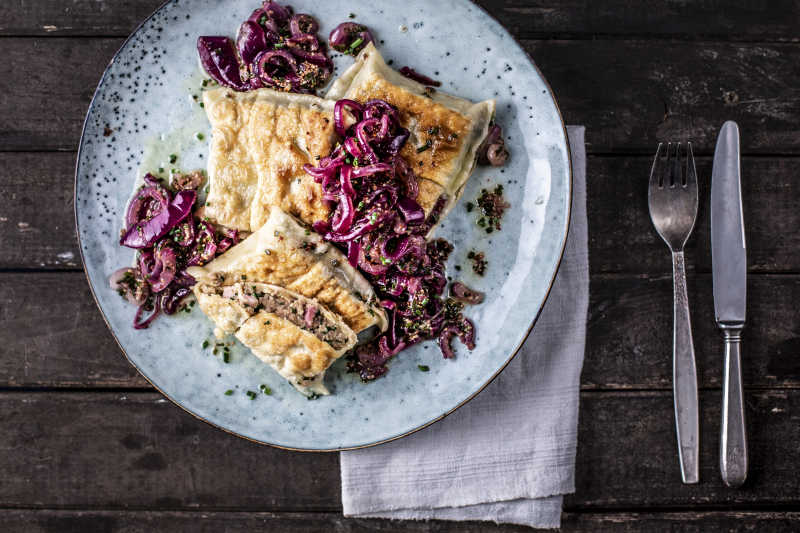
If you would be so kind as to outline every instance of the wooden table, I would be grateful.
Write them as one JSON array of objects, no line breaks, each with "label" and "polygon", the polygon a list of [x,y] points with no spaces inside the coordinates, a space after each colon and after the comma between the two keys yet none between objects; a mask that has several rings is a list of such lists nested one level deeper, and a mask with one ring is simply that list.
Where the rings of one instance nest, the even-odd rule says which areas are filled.
[{"label": "wooden table", "polygon": [[[582,391],[576,493],[565,500],[565,531],[727,531],[747,526],[756,531],[793,531],[800,528],[800,447],[800,240],[797,184],[800,149],[800,0],[747,2],[638,2],[627,0],[481,0],[520,40],[551,83],[568,123],[587,125],[591,300]],[[338,455],[292,453],[248,443],[204,424],[162,398],[126,361],[104,324],[87,288],[75,239],[72,201],[75,152],[84,115],[102,71],[127,34],[162,0],[4,0],[0,5],[0,343],[0,531],[294,531],[513,531],[519,528],[486,524],[414,523],[343,519],[341,511]],[[749,319],[744,344],[744,368],[751,449],[749,481],[742,490],[723,487],[717,468],[722,344],[714,325],[710,278],[709,203],[710,158],[718,129],[725,119],[737,120],[742,130],[744,204],[749,246]],[[701,194],[699,222],[687,250],[702,407],[701,484],[681,485],[674,438],[671,385],[671,284],[669,255],[649,223],[646,200],[648,170],[657,141],[689,138],[695,143]]]}]

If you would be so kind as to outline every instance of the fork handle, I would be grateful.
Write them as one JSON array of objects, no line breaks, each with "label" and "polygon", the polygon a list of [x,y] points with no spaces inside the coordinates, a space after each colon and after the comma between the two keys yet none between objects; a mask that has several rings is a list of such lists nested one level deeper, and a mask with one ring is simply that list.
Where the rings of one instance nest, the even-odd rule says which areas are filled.
[{"label": "fork handle", "polygon": [[679,456],[683,483],[690,484],[699,482],[699,418],[697,376],[687,292],[684,255],[683,251],[672,252],[673,266],[674,298],[673,377],[674,403]]},{"label": "fork handle", "polygon": [[741,369],[741,326],[732,326],[721,324],[725,339],[725,363],[722,418],[720,448],[720,468],[723,481],[728,486],[734,488],[741,486],[746,479],[748,466],[748,457]]}]

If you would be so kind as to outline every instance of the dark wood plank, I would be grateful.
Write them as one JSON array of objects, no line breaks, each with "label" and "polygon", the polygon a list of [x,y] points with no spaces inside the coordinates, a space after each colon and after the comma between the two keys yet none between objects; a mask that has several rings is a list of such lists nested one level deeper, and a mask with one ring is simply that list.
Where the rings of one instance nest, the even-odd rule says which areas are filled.
[{"label": "dark wood plank", "polygon": [[73,208],[75,153],[4,153],[0,152],[0,196],[7,199],[0,214],[0,268],[60,268],[73,269],[82,268],[75,229],[75,221]]},{"label": "dark wood plank", "polygon": [[[0,358],[0,387],[147,387],[146,383],[127,362],[101,318],[82,273],[8,273],[0,275],[0,342],[9,356]],[[670,277],[603,276],[592,279],[586,356],[582,380],[585,389],[671,389],[671,336],[672,290]],[[748,387],[800,387],[800,333],[797,328],[796,303],[800,297],[800,276],[750,276],[748,327],[745,332],[744,384]],[[722,358],[721,337],[714,327],[710,277],[690,275],[689,284],[698,365],[701,387],[721,386]]]},{"label": "dark wood plank", "polygon": [[551,84],[567,123],[586,125],[587,148],[591,152],[639,151],[653,154],[659,141],[690,140],[695,144],[695,153],[712,153],[719,128],[725,120],[737,120],[742,130],[742,149],[748,153],[774,154],[797,153],[800,143],[794,124],[800,110],[800,94],[796,80],[800,72],[795,66],[799,51],[795,45],[692,43],[669,41],[524,41],[523,45],[533,58]]},{"label": "dark wood plank", "polygon": [[[293,511],[340,511],[338,454],[301,454],[259,446],[212,428],[153,393],[1,393],[0,425],[15,430],[0,432],[0,468],[5,478],[0,487],[0,507],[131,509]],[[751,474],[745,488],[735,491],[723,487],[718,472],[719,392],[702,394],[701,484],[687,487],[681,483],[675,448],[672,398],[670,393],[582,393],[579,443],[576,471],[577,493],[566,500],[566,510],[649,507],[720,506],[733,509],[756,505],[800,505],[800,479],[795,474],[800,452],[795,444],[800,436],[800,391],[747,392]]]},{"label": "dark wood plank", "polygon": [[6,274],[0,277],[0,337],[3,347],[0,363],[0,387],[59,386],[102,387],[144,387],[149,385],[127,361],[114,340],[92,298],[84,274],[77,272],[58,274]]},{"label": "dark wood plank", "polygon": [[[256,530],[277,531],[284,533],[328,533],[333,530],[339,533],[360,533],[406,531],[414,533],[481,533],[533,531],[529,528],[483,522],[401,521],[344,518],[340,513],[306,513],[146,511],[15,510],[0,510],[0,528],[18,533],[140,533],[144,531],[168,531],[172,533],[187,533],[248,532]],[[677,530],[710,533],[720,533],[742,530],[782,533],[796,532],[800,525],[800,512],[684,512],[680,513],[563,513],[561,532],[577,532],[612,533],[642,531],[650,533],[671,533]]]},{"label": "dark wood plank", "polygon": [[5,476],[0,488],[0,507],[71,507],[188,509],[197,508],[219,509],[333,511],[340,507],[338,454],[302,454],[259,445],[230,435],[196,419],[156,393],[112,393],[46,394],[0,393],[3,408],[0,412],[1,427],[15,429],[0,433],[0,463]]},{"label": "dark wood plank", "polygon": [[626,0],[564,0],[557,2],[542,0],[477,0],[480,4],[518,38],[607,38],[615,36],[637,36],[691,39],[754,40],[760,41],[775,40],[797,41],[798,35],[795,27],[790,21],[800,17],[800,4],[795,0],[783,0],[769,3],[725,1],[703,2],[656,2],[644,4],[638,1]]},{"label": "dark wood plank", "polygon": [[[626,276],[597,276],[591,280],[587,346],[582,379],[583,388],[656,388],[671,389],[672,383],[672,276],[634,278]],[[800,387],[800,331],[797,327],[797,302],[800,297],[800,276],[750,276],[748,283],[748,320],[743,339],[743,379],[746,387]],[[721,335],[715,327],[711,277],[704,276],[690,276],[688,281],[699,382],[703,387],[718,387],[722,385],[723,359],[724,350]]]},{"label": "dark wood plank", "polygon": [[121,44],[123,39],[10,38],[1,40],[8,74],[0,76],[0,106],[4,111],[0,117],[0,151],[76,150],[89,103],[103,71]]},{"label": "dark wood plank", "polygon": [[[643,9],[640,2],[629,0],[609,0],[602,2],[587,0],[569,0],[558,2],[539,0],[478,0],[480,4],[516,36],[522,38],[566,37],[579,39],[600,37],[642,35],[690,39],[757,40],[798,40],[794,22],[800,15],[800,3],[796,0],[780,0],[769,2],[747,2],[725,1],[690,3],[656,2]],[[126,36],[151,12],[161,4],[162,0],[40,0],[36,2],[21,0],[8,0],[0,6],[0,35],[37,35]]]},{"label": "dark wood plank", "polygon": [[139,23],[162,4],[164,0],[7,0],[0,4],[0,35],[27,36],[40,36],[44,35],[59,36],[112,36],[125,37],[133,31]]},{"label": "dark wood plank", "polygon": [[[621,152],[653,152],[658,139],[693,139],[698,153],[712,151],[718,127],[727,119],[738,120],[743,133],[742,146],[746,153],[777,154],[800,153],[800,136],[796,135],[796,118],[800,109],[800,71],[796,67],[800,44],[700,43],[617,40],[587,41],[527,41],[523,43],[551,83],[568,123],[586,124],[589,148],[592,153]],[[121,41],[117,39],[9,38],[2,41],[9,74],[0,79],[0,102],[7,111],[0,118],[0,150],[75,150],[88,101],[102,71]],[[50,66],[59,63],[58,71]]]},{"label": "dark wood plank", "polygon": [[[72,203],[72,182],[74,170],[74,154],[68,153],[0,153],[0,195],[12,199],[0,214],[0,269],[80,269],[80,259],[75,236]],[[616,157],[594,156],[588,160],[588,203],[590,268],[593,273],[667,273],[672,269],[667,249],[652,227],[647,210],[646,194],[651,159],[647,157]],[[800,272],[800,233],[785,229],[800,226],[800,213],[796,207],[793,194],[798,158],[747,157],[742,162],[744,207],[747,226],[749,265],[751,272]],[[709,233],[710,157],[697,158],[697,168],[701,178],[699,220],[687,248],[687,264],[700,272],[709,272],[711,268]],[[41,198],[47,198],[47,209],[43,209]]]},{"label": "dark wood plank", "polygon": [[[592,272],[671,273],[671,260],[666,246],[653,227],[648,213],[647,192],[652,157],[590,157],[587,164],[587,203],[589,226],[590,267]],[[752,157],[742,159],[742,191],[748,253],[748,267],[751,272],[800,272],[800,235],[788,229],[800,226],[800,215],[796,206],[797,166],[800,160],[793,158],[774,158]],[[699,207],[697,223],[686,248],[688,268],[701,272],[711,272],[710,213],[710,197],[712,160],[708,157],[697,157],[696,163],[699,179]]]},{"label": "dark wood plank", "polygon": [[731,490],[722,484],[719,473],[719,437],[721,393],[717,391],[700,392],[700,425],[701,431],[700,484],[682,485],[677,457],[672,394],[663,392],[613,393],[582,393],[581,398],[580,426],[576,468],[576,494],[565,498],[565,509],[608,508],[625,508],[641,506],[677,506],[688,505],[697,510],[706,504],[728,509],[742,506],[767,505],[797,505],[792,495],[800,495],[800,479],[795,473],[800,453],[795,443],[800,413],[800,391],[755,391],[744,394],[748,420],[749,456],[749,473],[747,483],[739,490]]}]

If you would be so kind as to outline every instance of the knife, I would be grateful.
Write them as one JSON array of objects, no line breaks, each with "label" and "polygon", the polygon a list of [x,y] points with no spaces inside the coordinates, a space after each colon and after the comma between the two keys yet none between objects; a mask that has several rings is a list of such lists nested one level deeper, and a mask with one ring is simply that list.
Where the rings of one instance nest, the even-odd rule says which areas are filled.
[{"label": "knife", "polygon": [[741,333],[746,319],[746,252],[740,181],[739,129],[735,122],[728,121],[723,124],[718,137],[713,162],[711,196],[711,229],[713,292],[716,323],[724,335],[725,349],[725,362],[720,449],[720,469],[723,481],[729,487],[740,487],[747,477],[748,459],[741,371]]}]

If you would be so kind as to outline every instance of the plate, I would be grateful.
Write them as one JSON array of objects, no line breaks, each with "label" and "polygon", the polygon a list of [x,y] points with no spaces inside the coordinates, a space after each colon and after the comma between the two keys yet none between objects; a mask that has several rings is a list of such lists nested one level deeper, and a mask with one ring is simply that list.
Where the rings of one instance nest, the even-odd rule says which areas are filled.
[{"label": "plate", "polygon": [[[418,345],[396,356],[386,376],[366,385],[347,372],[341,359],[329,370],[326,381],[333,394],[310,402],[241,345],[234,345],[229,365],[202,347],[203,340],[212,338],[213,324],[198,310],[158,319],[147,330],[136,331],[131,326],[135,310],[108,287],[108,274],[133,261],[133,251],[117,245],[123,214],[138,175],[157,167],[204,168],[210,127],[196,100],[204,77],[198,65],[195,44],[198,35],[232,35],[257,5],[259,0],[171,0],[150,16],[121,47],[102,77],[87,114],[79,150],[75,188],[76,219],[82,257],[93,294],[111,330],[131,363],[163,394],[190,413],[218,427],[250,440],[285,448],[322,451],[363,447],[395,439],[431,424],[471,399],[503,369],[525,340],[546,299],[560,261],[566,239],[571,198],[571,169],[565,128],[550,88],[524,51],[498,22],[468,0],[407,0],[399,4],[361,0],[291,1],[296,12],[312,13],[321,24],[321,37],[352,14],[373,30],[383,55],[397,67],[407,65],[443,81],[442,90],[476,101],[493,97],[498,101],[497,120],[503,126],[512,157],[504,169],[477,167],[460,202],[435,233],[456,245],[447,272],[488,295],[484,304],[467,309],[477,328],[477,348],[470,352],[454,340],[457,358],[445,361],[433,341]],[[502,183],[511,206],[504,218],[502,231],[488,234],[476,224],[477,214],[464,208],[483,188]],[[484,278],[473,274],[466,256],[470,250],[484,251],[490,264]],[[274,393],[250,399],[245,391],[257,391],[265,383]],[[353,62],[351,57],[336,57],[337,73]],[[178,156],[175,165],[169,165],[170,154]]]}]

